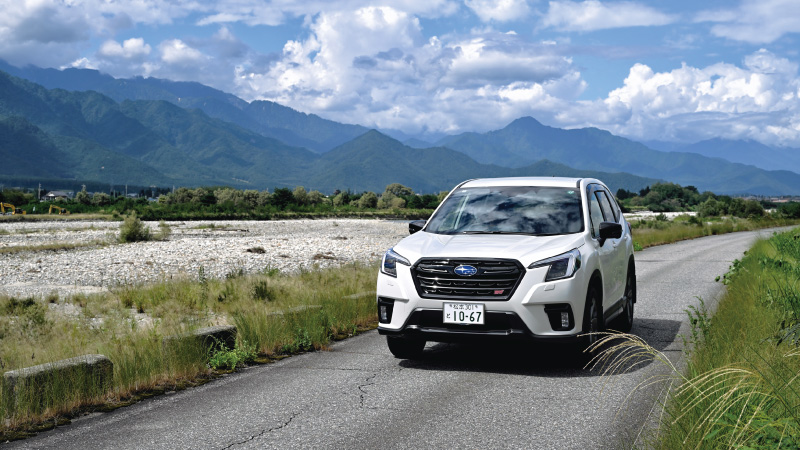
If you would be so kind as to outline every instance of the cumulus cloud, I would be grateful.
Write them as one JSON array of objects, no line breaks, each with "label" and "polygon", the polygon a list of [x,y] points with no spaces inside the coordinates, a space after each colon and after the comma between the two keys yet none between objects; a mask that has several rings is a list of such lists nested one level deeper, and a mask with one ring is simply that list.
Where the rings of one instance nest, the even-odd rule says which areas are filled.
[{"label": "cumulus cloud", "polygon": [[594,102],[578,102],[571,105],[555,119],[566,125],[577,126],[598,126],[616,133],[643,139],[662,139],[688,142],[720,136],[735,139],[747,138],[773,144],[800,144],[800,104],[798,97],[800,86],[797,64],[763,49],[745,57],[742,67],[721,63],[702,68],[691,67],[685,64],[669,72],[655,72],[645,64],[634,64],[621,87],[610,92],[606,99]]},{"label": "cumulus cloud", "polygon": [[481,130],[502,126],[519,116],[537,112],[536,105],[550,104],[552,95],[578,96],[586,86],[570,59],[558,53],[553,44],[531,44],[515,34],[487,30],[473,31],[471,35],[424,38],[418,18],[390,7],[364,7],[351,12],[321,13],[310,26],[311,35],[305,40],[288,42],[278,60],[263,72],[240,66],[238,92],[242,97],[268,99],[305,111],[313,111],[332,119],[347,122],[357,121],[369,126],[404,129],[410,132]]},{"label": "cumulus cloud", "polygon": [[80,52],[90,39],[99,37],[101,41],[106,41],[119,31],[131,28],[138,24],[165,24],[196,11],[205,11],[207,7],[195,2],[174,2],[166,0],[142,0],[133,2],[114,0],[84,0],[79,2],[52,0],[5,2],[0,17],[0,58],[15,64],[32,64],[58,67],[79,59]]},{"label": "cumulus cloud", "polygon": [[184,42],[179,39],[172,39],[163,42],[158,46],[161,53],[161,60],[167,64],[182,65],[192,65],[196,64],[202,60],[205,56],[200,51],[194,48],[187,46]]},{"label": "cumulus cloud", "polygon": [[549,1],[549,9],[542,19],[541,26],[552,28],[563,31],[576,31],[585,32],[605,29],[641,26],[657,26],[669,24],[674,22],[678,19],[671,15],[663,13],[651,7],[632,2],[611,2],[603,3],[597,0],[588,0],[581,2],[567,0]]},{"label": "cumulus cloud", "polygon": [[524,19],[528,15],[530,11],[526,0],[465,0],[465,5],[475,13],[482,21],[486,22],[494,20],[502,22],[507,21]]},{"label": "cumulus cloud", "polygon": [[710,30],[713,34],[720,37],[757,44],[764,44],[773,42],[787,34],[800,32],[800,3],[794,0],[743,0],[737,7],[726,9],[701,11],[694,19],[698,22],[710,22],[715,23]]},{"label": "cumulus cloud", "polygon": [[151,50],[150,45],[146,44],[143,38],[132,38],[125,41],[121,44],[113,40],[108,40],[103,43],[98,51],[98,56],[104,58],[134,60],[140,60],[150,54]]}]

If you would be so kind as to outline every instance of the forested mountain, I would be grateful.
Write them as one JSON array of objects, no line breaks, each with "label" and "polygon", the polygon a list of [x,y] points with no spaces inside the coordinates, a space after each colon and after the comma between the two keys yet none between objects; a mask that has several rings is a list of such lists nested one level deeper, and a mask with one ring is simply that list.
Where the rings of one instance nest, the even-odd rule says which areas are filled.
[{"label": "forested mountain", "polygon": [[[520,168],[510,168],[478,163],[460,153],[445,147],[418,149],[407,146],[392,138],[373,130],[364,135],[325,154],[317,162],[309,183],[327,190],[343,187],[354,191],[371,190],[386,184],[385,180],[392,180],[412,188],[417,192],[434,192],[452,187],[464,180],[481,177],[538,176],[592,177],[604,180],[614,190],[626,186],[638,190],[658,181],[625,173],[609,173],[586,170],[579,170],[545,160]],[[340,180],[347,180],[343,186]]]},{"label": "forested mountain", "polygon": [[129,79],[117,79],[95,70],[70,68],[61,70],[32,67],[17,68],[0,60],[0,69],[12,75],[31,81],[49,89],[62,89],[70,91],[96,91],[118,102],[129,100],[163,100],[188,109],[196,108],[201,110],[211,117],[235,124],[268,137],[272,137],[292,146],[304,147],[321,153],[327,151],[368,131],[364,126],[342,124],[321,118],[313,114],[306,114],[270,101],[254,101],[249,103],[235,96],[195,82],[177,82],[163,79],[138,77]]},{"label": "forested mountain", "polygon": [[689,144],[666,143],[656,141],[644,143],[648,146],[657,150],[700,154],[705,156],[721,158],[734,162],[755,166],[767,170],[789,170],[800,174],[800,149],[792,148],[771,147],[752,140],[733,140],[716,138]]},{"label": "forested mountain", "polygon": [[694,185],[701,189],[719,193],[786,194],[800,194],[800,175],[786,170],[767,171],[756,167],[692,153],[655,151],[640,143],[616,136],[608,132],[594,128],[567,130],[545,126],[529,116],[516,120],[503,129],[485,133],[465,133],[443,139],[437,143],[464,153],[479,162],[511,167],[520,167],[544,159],[567,165],[574,168],[614,172],[621,171],[648,177],[658,178],[684,185]]}]

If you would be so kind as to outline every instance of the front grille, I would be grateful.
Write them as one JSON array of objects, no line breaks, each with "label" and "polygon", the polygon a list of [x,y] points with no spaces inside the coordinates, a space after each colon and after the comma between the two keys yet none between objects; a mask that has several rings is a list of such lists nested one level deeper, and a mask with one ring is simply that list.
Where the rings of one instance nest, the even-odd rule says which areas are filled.
[{"label": "front grille", "polygon": [[[524,268],[517,260],[503,259],[439,259],[427,258],[419,261],[411,270],[414,281],[418,293],[422,298],[439,299],[462,299],[492,301],[505,301],[511,297],[525,272]],[[473,275],[460,275],[456,273],[456,268],[461,268],[461,273],[468,273],[475,269]]]}]

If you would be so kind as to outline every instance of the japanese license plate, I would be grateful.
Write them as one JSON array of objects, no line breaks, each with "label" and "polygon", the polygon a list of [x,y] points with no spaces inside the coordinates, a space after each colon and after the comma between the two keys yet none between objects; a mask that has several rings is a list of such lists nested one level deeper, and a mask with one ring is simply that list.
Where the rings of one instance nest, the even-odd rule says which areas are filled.
[{"label": "japanese license plate", "polygon": [[484,324],[484,304],[458,303],[444,303],[443,316],[443,322],[451,324],[478,325]]}]

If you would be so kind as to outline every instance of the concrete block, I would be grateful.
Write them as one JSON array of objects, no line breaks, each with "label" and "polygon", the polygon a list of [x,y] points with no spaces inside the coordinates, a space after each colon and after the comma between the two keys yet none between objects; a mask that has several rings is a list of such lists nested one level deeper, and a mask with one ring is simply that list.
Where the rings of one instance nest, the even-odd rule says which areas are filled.
[{"label": "concrete block", "polygon": [[2,382],[3,401],[6,411],[10,413],[22,407],[30,408],[33,413],[48,407],[63,404],[71,400],[78,400],[103,395],[111,389],[113,384],[113,363],[107,356],[96,354],[89,354],[45,364],[5,372]]},{"label": "concrete block", "polygon": [[164,339],[164,346],[177,345],[178,342],[194,342],[206,351],[220,344],[220,343],[229,349],[235,349],[237,331],[236,326],[228,326],[215,326],[196,329],[192,332],[184,335],[169,336]]}]

